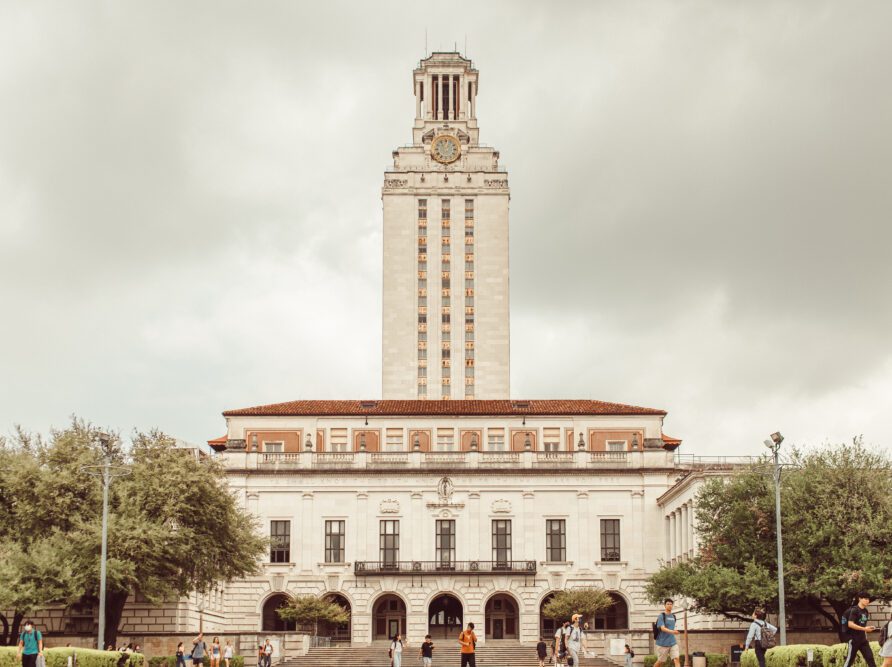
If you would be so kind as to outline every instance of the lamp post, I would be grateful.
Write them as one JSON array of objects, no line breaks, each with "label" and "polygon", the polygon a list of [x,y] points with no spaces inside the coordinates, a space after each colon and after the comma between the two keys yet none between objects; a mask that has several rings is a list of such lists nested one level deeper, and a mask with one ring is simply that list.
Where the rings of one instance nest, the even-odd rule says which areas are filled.
[{"label": "lamp post", "polygon": [[777,556],[778,588],[778,603],[779,607],[778,618],[778,623],[780,634],[780,646],[786,646],[785,601],[782,536],[781,513],[781,493],[780,489],[781,467],[779,460],[779,449],[784,439],[780,432],[776,432],[763,442],[773,452],[774,466],[775,496],[776,514]]},{"label": "lamp post", "polygon": [[126,475],[130,473],[129,467],[111,464],[111,450],[112,436],[106,433],[99,433],[97,437],[104,454],[102,464],[98,465],[82,466],[82,471],[93,476],[97,476],[102,479],[103,489],[103,505],[101,539],[100,581],[99,602],[99,611],[97,645],[98,650],[104,650],[104,638],[106,619],[107,560],[108,508],[109,486],[113,477]]}]

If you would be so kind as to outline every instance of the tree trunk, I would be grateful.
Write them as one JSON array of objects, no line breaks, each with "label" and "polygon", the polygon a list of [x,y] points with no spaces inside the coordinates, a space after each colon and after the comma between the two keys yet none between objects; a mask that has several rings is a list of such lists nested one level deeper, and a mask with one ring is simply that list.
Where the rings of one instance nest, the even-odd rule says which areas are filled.
[{"label": "tree trunk", "polygon": [[103,647],[110,645],[115,646],[120,623],[123,614],[123,610],[129,595],[129,592],[111,592],[107,594],[106,607],[106,616],[105,631],[103,639]]},{"label": "tree trunk", "polygon": [[13,645],[17,642],[20,632],[20,627],[24,617],[24,613],[17,610],[14,613],[12,626],[9,635],[10,644]]},{"label": "tree trunk", "polygon": [[9,624],[8,620],[4,614],[0,614],[0,624],[2,624],[2,635],[0,635],[0,646],[8,646],[12,645],[11,638],[9,634]]}]

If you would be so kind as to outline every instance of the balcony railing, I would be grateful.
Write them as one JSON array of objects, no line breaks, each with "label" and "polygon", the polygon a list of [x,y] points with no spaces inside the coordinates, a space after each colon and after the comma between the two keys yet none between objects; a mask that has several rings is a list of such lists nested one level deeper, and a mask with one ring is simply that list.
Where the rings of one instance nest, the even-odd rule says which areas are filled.
[{"label": "balcony railing", "polygon": [[358,561],[354,562],[354,575],[359,576],[388,575],[459,574],[495,573],[504,574],[535,575],[537,570],[536,561],[483,561],[473,560],[469,561]]},{"label": "balcony railing", "polygon": [[538,466],[549,467],[555,467],[572,466],[574,459],[574,452],[562,451],[537,451],[536,454],[535,464]]},{"label": "balcony railing", "polygon": [[370,455],[370,463],[374,465],[406,465],[408,462],[408,452],[372,452]]},{"label": "balcony railing", "polygon": [[506,464],[517,465],[520,463],[520,452],[496,451],[485,451],[481,453],[481,458],[480,463],[487,466],[492,465],[502,465]]},{"label": "balcony railing", "polygon": [[319,467],[352,467],[354,459],[354,452],[318,452],[313,454],[313,463]]},{"label": "balcony railing", "polygon": [[457,451],[433,451],[424,453],[424,462],[430,464],[444,464],[449,467],[454,466],[464,466],[467,461],[467,452]]},{"label": "balcony railing", "polygon": [[629,452],[623,451],[601,451],[597,452],[590,452],[590,464],[594,466],[615,467],[626,467],[628,463],[628,456]]}]

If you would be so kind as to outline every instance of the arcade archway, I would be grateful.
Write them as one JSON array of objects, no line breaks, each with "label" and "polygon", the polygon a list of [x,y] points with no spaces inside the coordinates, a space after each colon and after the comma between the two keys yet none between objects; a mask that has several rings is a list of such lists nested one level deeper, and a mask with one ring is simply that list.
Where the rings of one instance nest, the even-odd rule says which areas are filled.
[{"label": "arcade archway", "polygon": [[548,603],[555,597],[555,593],[552,592],[544,597],[540,605],[539,615],[540,619],[540,636],[544,638],[549,645],[556,632],[557,628],[561,623],[560,620],[546,617],[543,610]]},{"label": "arcade archway", "polygon": [[320,627],[319,631],[320,635],[330,637],[332,642],[348,642],[351,640],[352,626],[352,610],[349,602],[342,594],[333,593],[325,596],[326,600],[337,604],[346,610],[348,614],[351,614],[351,619],[346,622],[341,624],[325,623],[320,623]]},{"label": "arcade archway", "polygon": [[461,632],[462,626],[463,608],[462,604],[455,596],[448,594],[441,594],[432,600],[428,608],[429,632],[433,638],[451,638],[456,636]]},{"label": "arcade archway", "polygon": [[399,632],[405,637],[406,629],[406,607],[404,601],[396,595],[386,594],[375,601],[373,609],[373,639],[389,639]]},{"label": "arcade archway", "polygon": [[285,621],[280,618],[277,612],[278,609],[288,603],[290,598],[285,594],[279,593],[269,597],[265,602],[262,609],[262,631],[283,632],[292,632],[296,629],[294,621]]},{"label": "arcade archway", "polygon": [[516,600],[508,594],[496,594],[487,601],[485,608],[485,636],[489,639],[497,640],[502,639],[518,639],[518,608]]},{"label": "arcade archway", "polygon": [[595,616],[593,626],[595,630],[624,630],[629,629],[629,619],[628,606],[624,598],[619,594],[610,590],[608,593],[613,601],[613,605]]}]

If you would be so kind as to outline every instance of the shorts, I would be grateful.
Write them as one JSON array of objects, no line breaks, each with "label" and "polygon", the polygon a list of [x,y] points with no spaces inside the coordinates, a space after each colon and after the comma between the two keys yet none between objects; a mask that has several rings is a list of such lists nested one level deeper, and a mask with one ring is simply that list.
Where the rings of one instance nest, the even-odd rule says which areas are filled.
[{"label": "shorts", "polygon": [[677,643],[671,646],[656,646],[658,658],[658,661],[662,663],[668,659],[674,660],[679,659],[680,655],[678,644]]},{"label": "shorts", "polygon": [[194,666],[195,666],[203,664],[203,657],[194,657],[193,655],[192,661]]},{"label": "shorts", "polygon": [[432,658],[430,657],[422,657],[422,659],[423,667],[431,667],[432,663]]}]

